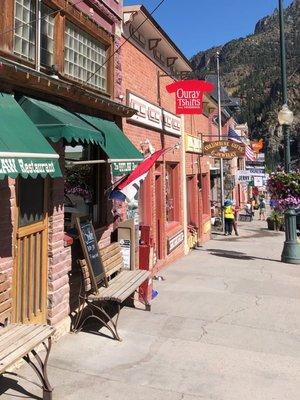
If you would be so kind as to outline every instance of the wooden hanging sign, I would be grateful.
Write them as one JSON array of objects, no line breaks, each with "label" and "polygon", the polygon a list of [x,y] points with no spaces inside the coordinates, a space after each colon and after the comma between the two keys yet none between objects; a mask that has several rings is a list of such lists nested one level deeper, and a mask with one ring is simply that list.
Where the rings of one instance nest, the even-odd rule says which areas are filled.
[{"label": "wooden hanging sign", "polygon": [[216,140],[218,141],[203,142],[203,155],[207,155],[215,158],[230,159],[237,157],[245,157],[245,145],[240,143],[235,142],[230,140]]}]

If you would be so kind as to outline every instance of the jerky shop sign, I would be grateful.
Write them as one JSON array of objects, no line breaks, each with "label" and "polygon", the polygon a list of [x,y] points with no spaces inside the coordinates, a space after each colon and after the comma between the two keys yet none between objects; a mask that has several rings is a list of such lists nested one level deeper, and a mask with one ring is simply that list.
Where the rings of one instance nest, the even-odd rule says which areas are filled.
[{"label": "jerky shop sign", "polygon": [[211,92],[214,88],[213,84],[209,82],[198,80],[186,80],[182,81],[175,82],[165,87],[170,94],[175,92],[176,96],[176,114],[202,114],[202,104],[203,94],[207,92]]},{"label": "jerky shop sign", "polygon": [[236,143],[232,141],[226,140],[219,140],[221,141],[205,142],[204,141],[203,148],[203,155],[208,155],[214,157],[214,158],[231,159],[235,157],[244,157],[245,155],[245,146],[242,144]]},{"label": "jerky shop sign", "polygon": [[34,174],[45,173],[51,173],[55,172],[55,167],[53,161],[45,162],[35,162],[31,160],[26,162],[24,159],[6,158],[0,158],[0,174],[19,173],[29,174],[34,173]]}]

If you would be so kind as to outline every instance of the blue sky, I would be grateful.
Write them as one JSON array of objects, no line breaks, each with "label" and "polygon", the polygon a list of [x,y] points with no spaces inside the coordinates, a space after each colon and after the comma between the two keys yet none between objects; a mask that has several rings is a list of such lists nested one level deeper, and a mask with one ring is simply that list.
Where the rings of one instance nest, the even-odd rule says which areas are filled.
[{"label": "blue sky", "polygon": [[[214,1],[200,0],[165,0],[161,7],[152,15],[187,57],[190,57],[200,50],[205,50],[215,45],[224,44],[229,41],[236,38],[243,37],[253,32],[256,22],[261,18],[272,13],[278,5],[278,0],[218,0]],[[161,0],[124,0],[124,5],[142,4],[151,12]],[[293,0],[284,0],[285,7],[290,4]]]}]

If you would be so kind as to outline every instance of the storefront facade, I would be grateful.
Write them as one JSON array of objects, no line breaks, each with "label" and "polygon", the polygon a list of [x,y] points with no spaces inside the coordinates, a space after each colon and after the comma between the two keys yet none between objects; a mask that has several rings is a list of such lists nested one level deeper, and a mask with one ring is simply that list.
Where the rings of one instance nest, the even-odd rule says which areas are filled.
[{"label": "storefront facade", "polygon": [[[171,40],[156,23],[143,6],[124,7],[124,40],[129,40],[122,46],[122,52],[123,94],[126,105],[136,109],[137,113],[132,117],[123,120],[123,130],[133,143],[146,156],[150,153],[164,148],[169,149],[159,160],[149,173],[141,187],[139,201],[139,219],[141,230],[151,230],[147,240],[153,250],[150,263],[154,267],[154,271],[171,262],[184,254],[185,230],[184,223],[183,172],[183,118],[175,113],[175,100],[174,95],[167,93],[166,86],[174,82],[173,75],[185,71],[192,71],[189,63],[180,51]],[[134,32],[139,23],[147,17],[147,21],[135,35]]]},{"label": "storefront facade", "polygon": [[[108,199],[106,192],[116,177],[131,171],[142,158],[141,154],[129,141],[120,129],[122,117],[131,117],[135,111],[115,101],[121,90],[121,70],[119,53],[111,56],[120,43],[122,12],[121,5],[114,2],[108,6],[94,5],[91,13],[89,1],[74,5],[64,0],[37,1],[8,0],[0,17],[0,30],[9,32],[0,36],[0,88],[2,105],[0,118],[4,118],[10,103],[20,118],[11,118],[10,134],[2,130],[0,134],[0,207],[4,212],[1,220],[0,271],[6,274],[11,284],[14,322],[46,322],[58,326],[58,334],[70,329],[69,314],[77,305],[80,276],[76,263],[78,243],[73,231],[75,217],[85,215],[92,218],[101,246],[107,245],[114,239],[117,220],[113,214],[113,205]],[[39,24],[32,23],[40,13],[42,17]]]}]

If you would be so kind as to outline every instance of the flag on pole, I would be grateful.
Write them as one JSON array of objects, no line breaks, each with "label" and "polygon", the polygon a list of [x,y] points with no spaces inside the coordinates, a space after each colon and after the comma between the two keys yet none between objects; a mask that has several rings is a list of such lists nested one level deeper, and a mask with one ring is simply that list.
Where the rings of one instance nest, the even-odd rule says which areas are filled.
[{"label": "flag on pole", "polygon": [[256,157],[255,154],[250,146],[245,143],[244,142],[243,140],[232,127],[229,127],[228,134],[228,139],[235,142],[245,144],[245,155],[247,160],[251,161],[255,161]]},{"label": "flag on pole", "polygon": [[146,178],[149,171],[154,164],[161,155],[170,150],[170,148],[162,149],[155,152],[150,156],[143,161],[126,177],[118,184],[110,194],[109,198],[122,201],[128,200],[129,202],[133,201],[139,189],[141,184]]}]

